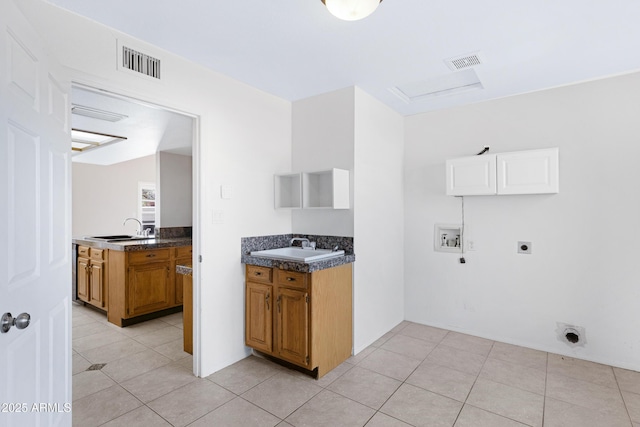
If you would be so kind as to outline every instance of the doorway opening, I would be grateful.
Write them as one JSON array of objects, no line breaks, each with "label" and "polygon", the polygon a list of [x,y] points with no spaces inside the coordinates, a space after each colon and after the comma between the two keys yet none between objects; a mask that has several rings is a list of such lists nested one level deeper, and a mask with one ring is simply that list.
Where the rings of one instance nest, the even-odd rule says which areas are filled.
[{"label": "doorway opening", "polygon": [[[72,235],[74,239],[75,268],[72,297],[85,307],[74,314],[72,336],[74,352],[74,374],[86,363],[93,365],[106,363],[101,370],[120,379],[117,360],[126,358],[152,356],[152,360],[176,362],[188,358],[178,344],[183,341],[185,323],[182,319],[183,281],[175,266],[191,264],[194,287],[198,286],[198,266],[193,259],[199,245],[198,230],[199,147],[198,116],[81,84],[73,84],[71,96],[73,129],[83,132],[82,137],[74,137],[74,145],[84,149],[72,151]],[[127,307],[123,313],[136,307],[136,298],[150,297],[153,303],[126,317],[144,321],[131,326],[119,328],[108,314],[115,305],[108,289],[103,293],[101,302],[93,303],[90,296],[80,297],[78,287],[82,267],[77,249],[85,237],[120,236],[124,239],[97,246],[117,251],[130,245],[136,245],[136,252],[148,249],[154,263],[139,268],[137,263],[121,273],[112,275],[115,263],[104,254],[99,259],[89,256],[88,274],[100,275],[107,287],[131,280],[158,284],[152,288],[128,293],[122,300]],[[193,355],[190,372],[199,375],[199,331],[197,319],[190,319],[193,326]],[[91,142],[91,134],[119,136],[115,139],[102,143]],[[190,239],[193,250],[186,251],[187,244],[182,240],[174,247],[165,245],[167,239]],[[98,279],[90,282],[89,291],[101,292]],[[191,305],[197,307],[200,292],[194,289]],[[160,249],[169,247],[168,261]],[[92,271],[93,261],[102,272]],[[157,303],[167,299],[167,307]],[[166,270],[160,270],[160,257]],[[97,306],[100,310],[83,310]],[[116,368],[109,372],[110,364]],[[126,240],[127,235],[136,241]]]}]

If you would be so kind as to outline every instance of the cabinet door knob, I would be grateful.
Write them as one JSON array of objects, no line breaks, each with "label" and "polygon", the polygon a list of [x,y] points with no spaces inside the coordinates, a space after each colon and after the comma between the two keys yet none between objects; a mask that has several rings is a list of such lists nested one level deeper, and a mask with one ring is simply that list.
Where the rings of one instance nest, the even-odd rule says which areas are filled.
[{"label": "cabinet door knob", "polygon": [[291,282],[296,280],[295,278],[291,277],[287,277],[286,280]]},{"label": "cabinet door knob", "polygon": [[146,257],[154,257],[157,255],[152,253],[151,254],[147,254]]}]

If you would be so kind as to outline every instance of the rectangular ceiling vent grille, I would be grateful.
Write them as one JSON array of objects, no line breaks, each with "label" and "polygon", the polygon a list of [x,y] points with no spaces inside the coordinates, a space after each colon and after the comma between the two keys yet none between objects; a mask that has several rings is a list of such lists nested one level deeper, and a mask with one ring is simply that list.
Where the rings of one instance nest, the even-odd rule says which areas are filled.
[{"label": "rectangular ceiling vent grille", "polygon": [[451,70],[456,71],[474,67],[483,63],[479,55],[476,53],[474,54],[470,54],[445,60],[446,63]]},{"label": "rectangular ceiling vent grille", "polygon": [[160,79],[160,71],[161,63],[160,59],[155,58],[143,53],[137,51],[129,47],[123,46],[122,57],[122,67],[129,70],[143,74],[156,79]]}]

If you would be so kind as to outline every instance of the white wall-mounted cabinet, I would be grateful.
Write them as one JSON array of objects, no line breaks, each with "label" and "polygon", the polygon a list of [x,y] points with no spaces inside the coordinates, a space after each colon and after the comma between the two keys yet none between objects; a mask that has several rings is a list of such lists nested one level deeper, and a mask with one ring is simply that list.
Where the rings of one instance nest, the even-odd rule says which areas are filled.
[{"label": "white wall-mounted cabinet", "polygon": [[294,174],[282,174],[274,176],[274,203],[276,209],[287,208],[291,209],[302,208],[302,188],[301,173],[296,173]]},{"label": "white wall-mounted cabinet", "polygon": [[446,160],[446,194],[457,196],[480,195],[550,194],[559,193],[559,148],[549,148],[551,149],[533,150],[468,157]]},{"label": "white wall-mounted cabinet", "polygon": [[324,209],[350,209],[349,171],[336,168],[322,171],[275,175],[274,182],[275,208],[283,208]]}]

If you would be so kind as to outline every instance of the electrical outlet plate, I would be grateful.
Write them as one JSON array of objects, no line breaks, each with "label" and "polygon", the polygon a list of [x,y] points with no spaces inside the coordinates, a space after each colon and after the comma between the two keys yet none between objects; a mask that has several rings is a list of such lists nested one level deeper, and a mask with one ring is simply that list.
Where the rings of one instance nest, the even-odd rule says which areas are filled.
[{"label": "electrical outlet plate", "polygon": [[517,252],[521,254],[531,254],[532,252],[532,243],[530,242],[522,241],[518,241],[517,246]]}]

